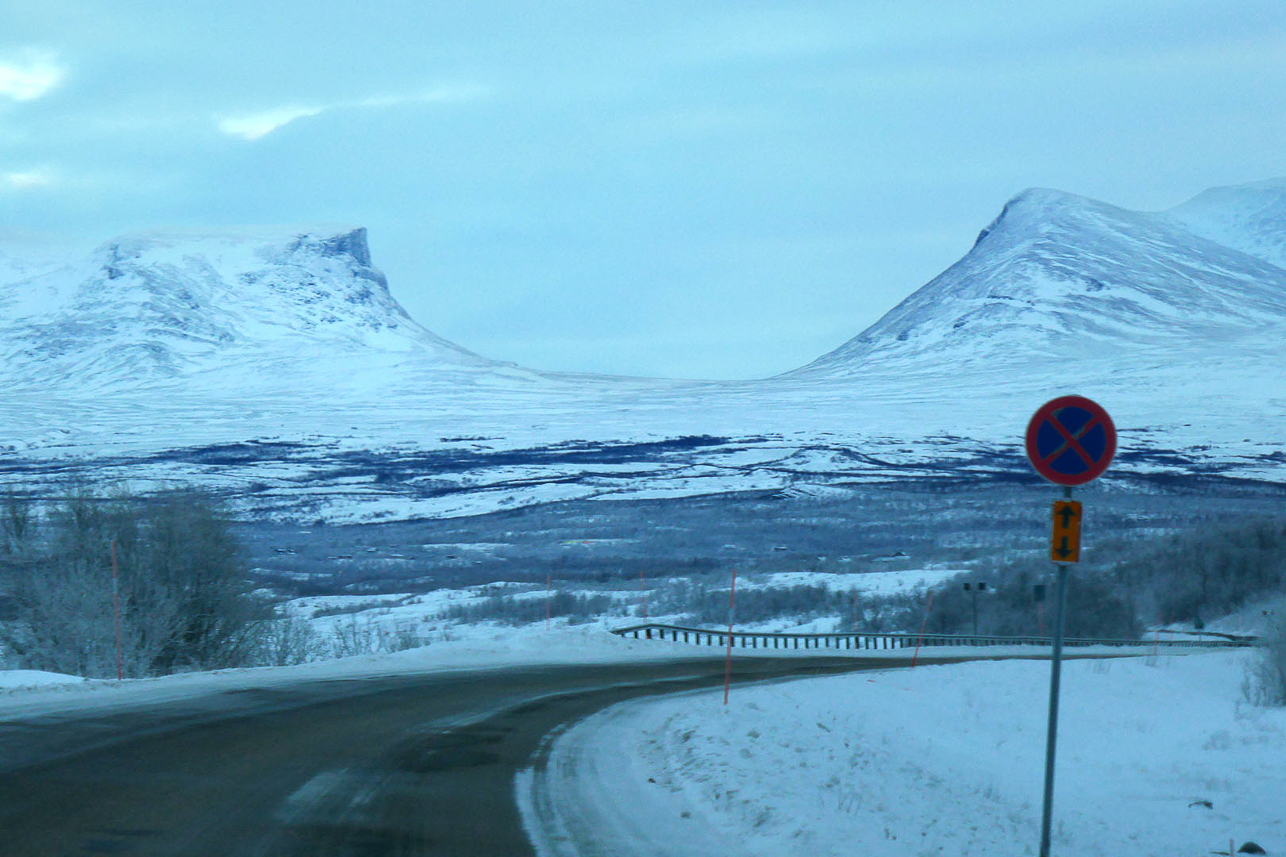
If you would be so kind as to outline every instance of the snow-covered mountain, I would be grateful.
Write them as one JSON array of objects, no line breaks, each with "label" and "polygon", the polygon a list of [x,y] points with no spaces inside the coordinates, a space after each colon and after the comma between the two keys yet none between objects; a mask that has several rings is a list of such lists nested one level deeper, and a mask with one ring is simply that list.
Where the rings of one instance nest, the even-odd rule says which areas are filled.
[{"label": "snow-covered mountain", "polygon": [[1286,267],[1286,178],[1244,185],[1213,188],[1165,213],[1194,234],[1267,261],[1279,267]]},{"label": "snow-covered mountain", "polygon": [[984,229],[967,255],[855,338],[792,375],[797,377],[875,374],[942,367],[958,371],[986,364],[1014,364],[1051,357],[1070,362],[1109,356],[1125,368],[1133,355],[1225,348],[1231,343],[1280,329],[1286,321],[1286,209],[1286,182],[1210,191],[1169,212],[1154,214],[1131,211],[1053,190],[1028,190],[1010,200],[993,223]]},{"label": "snow-covered mountain", "polygon": [[494,364],[438,337],[411,319],[389,292],[384,275],[372,265],[364,228],[333,228],[294,230],[236,230],[142,233],[120,237],[97,248],[88,258],[56,264],[22,263],[10,255],[0,293],[0,351],[6,376],[16,382],[66,388],[120,387],[191,376],[232,365],[241,366],[242,382],[254,382],[259,370],[289,362],[299,371],[380,354],[410,356],[436,365],[477,367]]},{"label": "snow-covered mountain", "polygon": [[689,382],[542,373],[487,360],[436,336],[406,316],[372,262],[361,228],[152,233],[119,238],[80,256],[0,249],[0,420],[0,482],[27,492],[68,477],[127,481],[141,489],[193,482],[220,489],[243,511],[315,520],[376,520],[475,513],[568,499],[655,498],[749,490],[828,495],[866,484],[908,479],[963,484],[1034,479],[1021,453],[1022,428],[1037,406],[1061,393],[1082,393],[1107,406],[1122,433],[1117,462],[1102,484],[1163,485],[1177,480],[1239,486],[1286,484],[1286,373],[1280,363],[1286,336],[1286,180],[1210,191],[1168,212],[1138,213],[1057,191],[1031,190],[1012,198],[966,256],[851,341],[800,370],[757,382]]}]

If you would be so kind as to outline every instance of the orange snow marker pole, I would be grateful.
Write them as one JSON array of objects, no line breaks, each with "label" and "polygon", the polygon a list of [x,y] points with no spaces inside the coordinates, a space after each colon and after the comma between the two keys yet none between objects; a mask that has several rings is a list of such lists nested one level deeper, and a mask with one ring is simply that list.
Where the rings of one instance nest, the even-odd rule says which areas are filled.
[{"label": "orange snow marker pole", "polygon": [[114,612],[116,656],[118,680],[123,680],[123,669],[122,646],[118,570],[116,551],[116,539],[111,539],[111,553],[113,576],[113,590]]},{"label": "orange snow marker pole", "polygon": [[551,608],[551,604],[550,599],[551,595],[552,573],[547,573],[547,580],[546,605],[546,631],[550,630]]},{"label": "orange snow marker pole", "polygon": [[729,623],[727,643],[724,696],[724,705],[728,705],[730,683],[733,640],[732,634],[734,621],[735,598],[736,571],[734,567],[732,574],[732,581],[730,593]]},{"label": "orange snow marker pole", "polygon": [[640,567],[639,576],[639,594],[642,613],[642,619],[648,620],[648,609],[647,596],[644,587],[644,582],[643,569]]},{"label": "orange snow marker pole", "polygon": [[932,589],[930,591],[925,613],[917,640],[917,645],[912,660],[911,667],[915,667],[918,659],[918,653],[920,649],[924,630],[927,624],[927,619],[931,608],[934,592]]}]

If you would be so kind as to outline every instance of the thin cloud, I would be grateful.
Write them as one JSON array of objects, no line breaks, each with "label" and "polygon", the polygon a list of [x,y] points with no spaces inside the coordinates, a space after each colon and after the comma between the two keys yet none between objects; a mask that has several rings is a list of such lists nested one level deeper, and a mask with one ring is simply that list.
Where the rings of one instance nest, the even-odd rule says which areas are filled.
[{"label": "thin cloud", "polygon": [[66,76],[66,68],[58,62],[56,54],[51,51],[27,47],[16,56],[0,57],[0,96],[22,102],[39,99],[60,84]]},{"label": "thin cloud", "polygon": [[484,96],[489,92],[488,88],[478,85],[464,84],[438,86],[412,95],[380,96],[354,101],[342,101],[320,106],[293,105],[250,113],[224,116],[217,120],[219,130],[224,134],[253,142],[298,119],[314,116],[337,109],[377,109],[417,103],[461,103],[475,100]]},{"label": "thin cloud", "polygon": [[218,121],[219,130],[225,134],[251,141],[256,140],[297,119],[317,115],[330,108],[324,107],[288,106],[247,114],[225,117]]},{"label": "thin cloud", "polygon": [[29,190],[50,185],[55,180],[49,171],[41,169],[18,171],[0,173],[0,187],[11,190],[20,191]]}]

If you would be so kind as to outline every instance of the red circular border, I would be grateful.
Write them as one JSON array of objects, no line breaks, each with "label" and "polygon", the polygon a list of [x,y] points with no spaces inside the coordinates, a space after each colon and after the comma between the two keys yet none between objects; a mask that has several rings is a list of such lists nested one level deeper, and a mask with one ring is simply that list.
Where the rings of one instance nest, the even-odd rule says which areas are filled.
[{"label": "red circular border", "polygon": [[[1059,397],[1048,402],[1039,408],[1028,423],[1025,439],[1026,453],[1034,469],[1043,477],[1053,483],[1069,487],[1083,485],[1101,476],[1112,462],[1116,452],[1117,436],[1113,421],[1104,408],[1088,398],[1073,395]],[[1036,438],[1039,428],[1047,419],[1051,419],[1054,411],[1065,407],[1076,407],[1086,410],[1099,419],[1105,428],[1107,434],[1104,455],[1099,462],[1084,473],[1072,475],[1058,473],[1041,461],[1036,451]]]}]

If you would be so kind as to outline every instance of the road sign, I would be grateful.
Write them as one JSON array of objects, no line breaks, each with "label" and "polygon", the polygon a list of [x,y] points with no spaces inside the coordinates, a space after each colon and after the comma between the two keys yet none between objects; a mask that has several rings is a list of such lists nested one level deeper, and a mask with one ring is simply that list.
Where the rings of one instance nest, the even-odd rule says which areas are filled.
[{"label": "road sign", "polygon": [[1089,399],[1079,396],[1063,396],[1046,403],[1032,417],[1026,431],[1026,452],[1035,470],[1049,481],[1066,486],[1083,485],[1099,477],[1111,463],[1116,450],[1116,431],[1111,418],[1101,406]]},{"label": "road sign", "polygon": [[1060,563],[1074,563],[1079,561],[1080,539],[1080,532],[1082,516],[1082,505],[1079,501],[1061,500],[1053,504],[1053,525],[1051,547],[1051,560]]},{"label": "road sign", "polygon": [[[1083,485],[1099,477],[1111,463],[1116,450],[1116,432],[1111,418],[1103,408],[1091,400],[1078,396],[1063,396],[1046,403],[1030,418],[1025,437],[1026,452],[1033,466],[1042,477],[1064,487],[1065,499],[1054,504],[1051,558],[1057,565],[1054,629],[1052,642],[1050,698],[1046,748],[1044,794],[1042,807],[1040,857],[1050,857],[1052,810],[1061,668],[1066,604],[1066,584],[1069,564],[1079,561],[1081,504],[1070,499],[1073,486]],[[1037,589],[1037,601],[1043,601],[1044,592]]]}]

